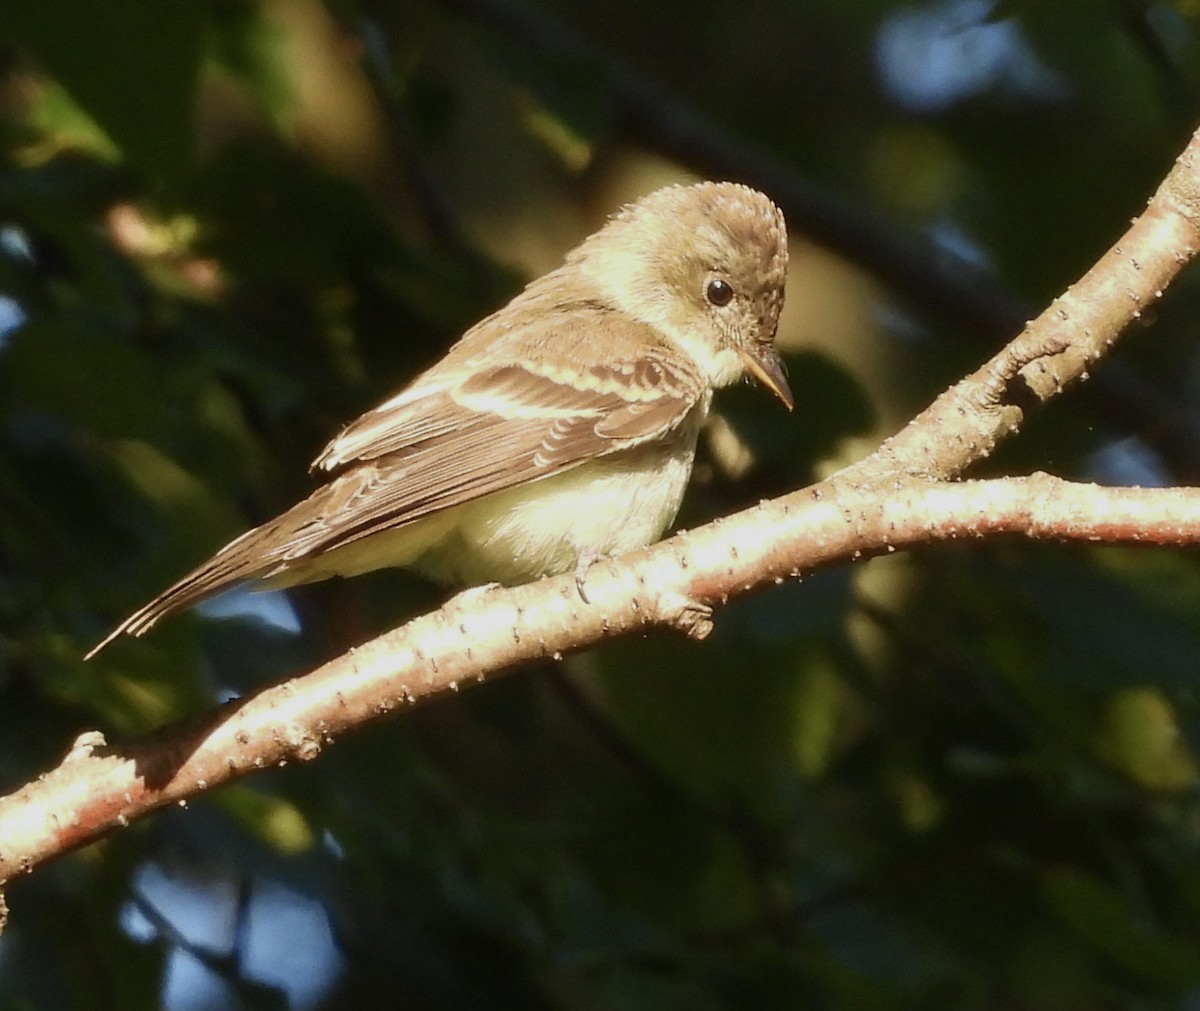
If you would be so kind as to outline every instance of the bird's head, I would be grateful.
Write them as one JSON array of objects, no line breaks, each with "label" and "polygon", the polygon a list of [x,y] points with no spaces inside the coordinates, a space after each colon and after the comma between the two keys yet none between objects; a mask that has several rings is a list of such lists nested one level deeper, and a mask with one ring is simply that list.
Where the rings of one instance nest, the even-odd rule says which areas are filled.
[{"label": "bird's head", "polygon": [[663,337],[690,355],[716,388],[749,374],[773,392],[790,410],[793,402],[774,341],[783,303],[788,257],[786,227],[781,211],[768,197],[750,187],[725,181],[665,187],[624,208],[571,254],[567,262],[589,278],[606,302],[655,328]]}]

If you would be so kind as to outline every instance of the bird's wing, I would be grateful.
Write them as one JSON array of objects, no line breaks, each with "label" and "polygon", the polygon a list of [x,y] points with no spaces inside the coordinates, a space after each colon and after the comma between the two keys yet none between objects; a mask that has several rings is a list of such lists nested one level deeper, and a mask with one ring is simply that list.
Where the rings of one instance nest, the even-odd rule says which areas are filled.
[{"label": "bird's wing", "polygon": [[[662,342],[646,324],[586,301],[574,306],[548,309],[529,326],[501,326],[492,317],[473,328],[442,360],[405,389],[347,426],[315,460],[312,470],[334,475],[354,464],[395,454],[403,456],[434,443],[453,456],[458,434],[470,436],[475,424],[527,423],[526,434],[540,441],[549,425],[574,418],[599,419],[630,404],[644,404],[635,414],[649,413],[644,428],[647,439],[659,435],[658,420],[670,427],[670,413],[680,399],[699,399],[706,385],[689,358]],[[627,435],[636,441],[643,427],[634,424]],[[623,420],[614,419],[613,437],[617,437]],[[602,341],[604,356],[597,355],[596,345]],[[596,445],[601,453],[611,447]]]},{"label": "bird's wing", "polygon": [[241,535],[123,622],[87,655],[91,656],[122,632],[140,636],[165,616],[192,605],[235,581],[283,574],[301,561],[492,493],[554,475],[592,460],[658,439],[679,428],[706,394],[708,387],[692,363],[668,347],[628,341],[613,341],[627,353],[612,361],[575,368],[534,363],[526,358],[469,369],[434,369],[411,388],[350,424],[323,452],[313,467],[330,475],[328,482],[281,515]]},{"label": "bird's wing", "polygon": [[492,493],[544,478],[606,455],[659,439],[679,427],[705,395],[706,386],[694,367],[674,351],[653,347],[630,359],[576,369],[523,362],[497,363],[463,375],[459,381],[431,386],[426,395],[401,397],[362,417],[332,442],[314,466],[336,474],[332,483],[345,482],[356,486],[351,502],[324,518],[326,526],[302,552],[324,551],[373,532],[417,519]]}]

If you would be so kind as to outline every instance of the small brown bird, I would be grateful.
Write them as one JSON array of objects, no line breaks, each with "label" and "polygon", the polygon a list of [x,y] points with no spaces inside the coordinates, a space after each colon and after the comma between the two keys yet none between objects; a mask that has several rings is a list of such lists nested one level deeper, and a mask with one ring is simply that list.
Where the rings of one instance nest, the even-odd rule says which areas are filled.
[{"label": "small brown bird", "polygon": [[765,195],[739,184],[707,183],[661,189],[626,207],[568,254],[563,265],[530,284],[511,303],[468,330],[443,358],[398,393],[344,428],[312,466],[325,483],[285,513],[238,537],[119,625],[88,654],[89,658],[121,634],[142,635],[163,618],[239,581],[254,579],[278,587],[392,566],[408,566],[441,581],[470,585],[487,582],[516,583],[583,568],[596,558],[623,553],[656,541],[674,519],[690,475],[699,431],[715,390],[750,374],[791,408],[792,400],[773,341],[783,301],[787,261],[786,229],[782,213]]}]

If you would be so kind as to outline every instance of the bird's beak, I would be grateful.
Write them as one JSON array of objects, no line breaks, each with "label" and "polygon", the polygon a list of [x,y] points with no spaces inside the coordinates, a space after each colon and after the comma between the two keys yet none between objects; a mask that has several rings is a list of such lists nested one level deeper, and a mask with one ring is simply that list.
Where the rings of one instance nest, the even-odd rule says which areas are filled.
[{"label": "bird's beak", "polygon": [[774,347],[768,344],[757,344],[743,350],[741,354],[744,365],[755,380],[775,395],[790,412],[794,407],[794,398],[786,380],[783,362]]}]

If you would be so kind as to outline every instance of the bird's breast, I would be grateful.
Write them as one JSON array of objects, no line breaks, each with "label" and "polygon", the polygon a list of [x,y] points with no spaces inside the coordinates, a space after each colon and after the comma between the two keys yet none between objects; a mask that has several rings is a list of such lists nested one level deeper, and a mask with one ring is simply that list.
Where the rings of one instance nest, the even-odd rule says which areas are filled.
[{"label": "bird's breast", "polygon": [[692,468],[698,424],[687,424],[667,441],[592,460],[566,472],[485,497],[460,509],[454,535],[443,540],[416,562],[416,567],[440,581],[469,585],[490,582],[513,584],[574,570],[580,557],[618,555],[656,542],[676,517]]}]

